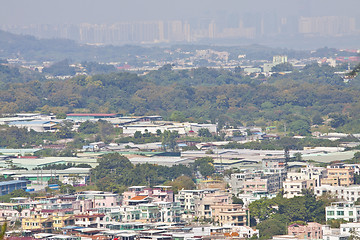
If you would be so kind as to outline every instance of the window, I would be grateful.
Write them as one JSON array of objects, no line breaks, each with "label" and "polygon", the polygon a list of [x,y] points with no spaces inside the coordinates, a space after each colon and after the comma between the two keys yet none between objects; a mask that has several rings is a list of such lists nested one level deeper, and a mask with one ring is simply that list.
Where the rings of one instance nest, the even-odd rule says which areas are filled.
[{"label": "window", "polygon": [[353,216],[353,211],[349,211],[349,216]]},{"label": "window", "polygon": [[327,211],[327,215],[330,216],[334,216],[334,211]]},{"label": "window", "polygon": [[337,211],[337,215],[340,216],[344,216],[344,211]]}]

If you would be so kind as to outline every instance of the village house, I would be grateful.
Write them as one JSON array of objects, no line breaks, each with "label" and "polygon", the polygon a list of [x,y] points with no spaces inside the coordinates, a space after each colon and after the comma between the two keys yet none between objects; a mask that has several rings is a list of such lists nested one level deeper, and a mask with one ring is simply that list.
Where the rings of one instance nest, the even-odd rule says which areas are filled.
[{"label": "village house", "polygon": [[339,199],[346,201],[350,201],[355,202],[359,197],[360,199],[360,185],[342,186],[341,186],[321,185],[321,186],[315,188],[314,192],[316,196],[320,196],[324,194],[329,194]]},{"label": "village house", "polygon": [[146,186],[133,186],[128,188],[128,191],[123,192],[123,199],[122,204],[125,205],[129,205],[129,201],[134,200],[134,197],[138,196],[151,198],[153,202],[162,202],[160,201],[169,202],[173,202],[174,200],[174,195],[172,189],[171,191],[171,186],[155,186],[152,188],[150,188]]},{"label": "village house", "polygon": [[337,164],[329,166],[326,168],[327,172],[327,176],[321,180],[321,184],[323,185],[340,186],[349,186],[353,184],[354,184],[354,171],[353,167],[344,166],[343,164]]},{"label": "village house", "polygon": [[360,220],[360,205],[356,205],[352,202],[334,202],[330,204],[332,205],[326,207],[326,221],[336,219],[342,219],[349,222],[359,222]]},{"label": "village house", "polygon": [[293,224],[289,226],[288,227],[288,234],[291,235],[292,235],[299,239],[323,239],[323,234],[322,225],[318,223],[314,222],[310,222],[305,225],[297,224]]},{"label": "village house", "polygon": [[249,217],[249,211],[240,204],[218,204],[214,205],[211,205],[212,215],[215,222],[216,222],[221,226],[227,225],[238,226],[245,226],[250,224],[248,223]]}]

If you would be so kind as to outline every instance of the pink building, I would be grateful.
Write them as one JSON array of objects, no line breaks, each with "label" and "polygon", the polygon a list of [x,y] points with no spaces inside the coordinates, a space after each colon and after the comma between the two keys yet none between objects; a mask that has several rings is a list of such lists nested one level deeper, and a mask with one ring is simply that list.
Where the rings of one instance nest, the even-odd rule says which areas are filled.
[{"label": "pink building", "polygon": [[300,239],[322,239],[323,237],[322,225],[318,223],[314,222],[310,222],[305,225],[305,226],[298,224],[293,224],[289,226],[288,227],[288,235],[292,235],[295,236]]},{"label": "pink building", "polygon": [[243,189],[244,193],[261,192],[268,192],[268,180],[266,179],[262,179],[258,177],[256,177],[256,178],[248,180],[245,180]]},{"label": "pink building", "polygon": [[118,206],[120,205],[120,202],[118,194],[108,192],[96,191],[83,191],[85,192],[78,193],[77,196],[77,200],[92,200],[93,205],[91,206],[94,208],[108,208]]}]

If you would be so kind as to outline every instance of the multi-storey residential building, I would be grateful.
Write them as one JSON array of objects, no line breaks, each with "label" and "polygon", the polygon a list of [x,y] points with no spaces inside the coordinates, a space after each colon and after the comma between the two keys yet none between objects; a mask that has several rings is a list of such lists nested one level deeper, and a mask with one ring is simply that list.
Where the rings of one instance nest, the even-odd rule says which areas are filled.
[{"label": "multi-storey residential building", "polygon": [[201,217],[211,219],[212,217],[212,211],[211,206],[213,205],[217,205],[230,204],[231,202],[231,195],[228,193],[219,191],[214,193],[206,194],[201,198],[198,198],[194,200],[195,206],[195,214],[197,217]]},{"label": "multi-storey residential building", "polygon": [[53,222],[51,217],[39,214],[34,214],[34,215],[27,217],[23,218],[22,221],[22,230],[32,230],[32,231],[36,230],[46,232],[51,232],[53,228]]},{"label": "multi-storey residential building", "polygon": [[346,223],[340,224],[340,233],[342,234],[346,234],[344,235],[348,234],[349,235],[353,233],[351,232],[353,232],[358,235],[360,234],[360,222],[348,222],[350,223]]},{"label": "multi-storey residential building", "polygon": [[360,186],[358,185],[353,185],[345,187],[339,186],[323,185],[319,187],[315,187],[315,188],[314,192],[316,196],[320,196],[324,194],[329,194],[336,198],[341,199],[347,201],[356,201],[359,197],[360,199]]},{"label": "multi-storey residential building", "polygon": [[154,201],[160,201],[173,202],[174,200],[173,190],[170,190],[171,186],[156,186],[152,188],[151,188],[144,186],[133,186],[128,188],[128,191],[124,192],[123,195],[123,205],[127,205],[129,204],[129,200],[137,196],[146,196],[150,198]]},{"label": "multi-storey residential building", "polygon": [[287,179],[287,180],[283,182],[284,193],[284,197],[287,198],[291,198],[296,196],[300,196],[302,195],[304,190],[309,189],[314,189],[315,181],[316,180],[295,180]]},{"label": "multi-storey residential building", "polygon": [[246,180],[244,183],[243,192],[245,193],[262,192],[269,192],[268,184],[268,180],[259,177],[255,177],[257,178]]},{"label": "multi-storey residential building", "polygon": [[292,235],[298,238],[299,239],[321,239],[323,238],[323,234],[322,225],[318,223],[314,222],[310,222],[305,225],[295,224],[288,226],[288,235]]},{"label": "multi-storey residential building", "polygon": [[91,199],[93,202],[93,208],[113,207],[116,206],[120,205],[119,195],[114,193],[98,191],[85,191],[77,194],[77,199],[80,200],[84,200]]},{"label": "multi-storey residential building", "polygon": [[321,184],[323,185],[340,186],[348,186],[354,184],[354,169],[351,167],[347,167],[342,164],[335,164],[337,165],[332,165],[327,167],[327,176],[321,180]]},{"label": "multi-storey residential building", "polygon": [[341,219],[345,220],[349,222],[359,222],[360,220],[360,206],[354,205],[354,203],[352,202],[333,202],[335,203],[331,203],[331,206],[327,206],[326,209],[326,221],[334,219]]},{"label": "multi-storey residential building", "polygon": [[248,209],[242,208],[244,207],[240,204],[218,204],[214,205],[211,205],[212,214],[213,220],[219,224],[221,226],[227,225],[238,226],[243,226],[248,225],[249,214]]},{"label": "multi-storey residential building", "polygon": [[284,174],[284,172],[286,176],[286,162],[284,158],[270,158],[266,159],[263,159],[262,162],[262,168],[264,171],[264,173],[273,173]]},{"label": "multi-storey residential building", "polygon": [[96,213],[92,214],[82,214],[74,215],[75,225],[78,226],[82,227],[99,228],[100,226],[100,224],[104,219],[105,214],[101,213],[100,214]]},{"label": "multi-storey residential building", "polygon": [[136,207],[138,206],[132,206],[124,205],[126,206],[121,206],[119,210],[120,217],[118,220],[122,222],[133,222],[139,220],[140,220],[141,216],[141,211]]},{"label": "multi-storey residential building", "polygon": [[60,212],[61,213],[54,214],[53,218],[52,216],[53,225],[53,229],[58,230],[59,230],[64,227],[74,225],[75,223],[74,216],[72,215],[64,214]]},{"label": "multi-storey residential building", "polygon": [[46,209],[36,208],[32,210],[30,215],[22,218],[22,229],[25,230],[38,231],[51,232],[55,229],[59,229],[65,226],[74,224],[73,212],[72,209]]},{"label": "multi-storey residential building", "polygon": [[245,192],[244,191],[244,183],[245,181],[254,179],[256,177],[261,177],[262,173],[261,171],[246,171],[248,172],[237,173],[231,174],[230,180],[230,184],[232,191],[233,194],[237,194]]},{"label": "multi-storey residential building", "polygon": [[108,212],[104,220],[108,220],[107,217],[114,219],[117,221],[126,222],[132,222],[136,221],[147,222],[180,222],[183,211],[181,207],[179,202],[155,202],[153,203],[141,204],[129,206],[123,206],[121,207],[113,213],[112,212]]},{"label": "multi-storey residential building", "polygon": [[210,190],[212,191],[206,190],[180,190],[178,194],[175,196],[175,200],[176,202],[180,202],[180,206],[184,209],[185,213],[194,214],[195,214],[195,200],[198,199],[202,199],[202,198],[206,192],[214,192],[217,190]]},{"label": "multi-storey residential building", "polygon": [[262,192],[266,192],[270,193],[273,192],[277,192],[281,187],[282,181],[282,177],[281,175],[276,173],[272,174],[268,173],[270,174],[265,174],[260,177],[256,177],[252,179],[249,179],[244,182],[243,192],[245,193]]},{"label": "multi-storey residential building", "polygon": [[158,206],[150,203],[151,204],[139,204],[137,207],[137,208],[140,212],[140,219],[145,222],[160,222],[160,220],[161,214]]},{"label": "multi-storey residential building", "polygon": [[24,204],[16,203],[0,203],[0,217],[2,217],[9,221],[13,221],[14,222],[17,220],[21,219],[22,217],[26,217],[30,216],[31,211],[30,206],[34,206],[33,205],[22,203]]},{"label": "multi-storey residential building", "polygon": [[93,199],[78,199],[72,202],[72,207],[74,210],[80,212],[78,213],[83,213],[89,211],[89,210],[94,208],[94,204]]},{"label": "multi-storey residential building", "polygon": [[252,172],[248,172],[232,174],[230,180],[230,184],[232,188],[232,193],[236,195],[245,193],[262,192],[267,192],[269,193],[276,192],[282,187],[283,177],[283,173],[274,173],[259,171]]},{"label": "multi-storey residential building", "polygon": [[180,222],[182,213],[183,213],[183,209],[181,207],[179,202],[154,202],[154,204],[158,205],[158,206],[160,210],[160,221],[163,222]]},{"label": "multi-storey residential building", "polygon": [[[321,180],[326,174],[326,169],[322,167],[316,167],[312,165],[307,165],[305,168],[301,168],[301,174],[306,178],[301,178],[299,179],[304,179],[306,180],[311,179],[315,180],[315,185],[314,187],[320,186],[321,184]],[[289,174],[288,172],[288,176],[289,178]]]}]

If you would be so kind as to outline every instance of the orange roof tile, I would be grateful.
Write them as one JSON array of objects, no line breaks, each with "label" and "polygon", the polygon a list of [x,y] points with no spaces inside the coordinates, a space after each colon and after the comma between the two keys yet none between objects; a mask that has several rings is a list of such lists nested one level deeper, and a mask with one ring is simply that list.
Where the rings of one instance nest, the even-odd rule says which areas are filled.
[{"label": "orange roof tile", "polygon": [[131,200],[139,200],[137,201],[142,200],[143,200],[149,196],[136,196],[130,199]]}]

